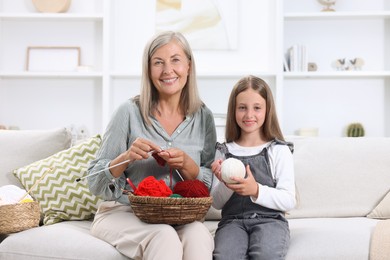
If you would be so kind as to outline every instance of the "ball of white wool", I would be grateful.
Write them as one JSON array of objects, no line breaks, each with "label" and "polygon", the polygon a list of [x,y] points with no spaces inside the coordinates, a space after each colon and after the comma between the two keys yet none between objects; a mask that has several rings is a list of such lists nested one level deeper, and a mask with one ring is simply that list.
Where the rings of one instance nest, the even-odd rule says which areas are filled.
[{"label": "ball of white wool", "polygon": [[239,160],[234,158],[229,158],[225,160],[224,160],[221,165],[221,176],[223,180],[227,183],[234,183],[236,182],[231,179],[231,177],[237,177],[244,178],[246,172],[244,164]]}]

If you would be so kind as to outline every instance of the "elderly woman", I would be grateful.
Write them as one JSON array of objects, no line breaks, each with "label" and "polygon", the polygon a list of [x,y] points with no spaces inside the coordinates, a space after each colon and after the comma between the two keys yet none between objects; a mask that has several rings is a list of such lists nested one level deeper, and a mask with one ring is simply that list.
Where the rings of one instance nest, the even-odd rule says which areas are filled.
[{"label": "elderly woman", "polygon": [[[206,227],[198,221],[189,224],[174,226],[163,224],[147,224],[138,219],[132,211],[127,195],[122,193],[123,189],[131,189],[126,182],[127,177],[137,186],[145,177],[152,176],[159,180],[163,180],[171,187],[182,178],[186,180],[199,179],[210,187],[212,179],[211,166],[215,152],[216,134],[214,120],[211,112],[203,103],[199,97],[195,75],[195,62],[190,46],[182,34],[175,32],[164,32],[154,36],[144,49],[142,82],[140,95],[126,101],[115,112],[104,135],[102,145],[95,160],[90,163],[88,182],[91,191],[105,200],[100,206],[91,228],[92,234],[116,247],[123,254],[134,259],[212,259],[213,239]],[[150,153],[156,153],[167,162],[164,166],[160,166]],[[99,174],[93,174],[104,169],[107,169]]]}]

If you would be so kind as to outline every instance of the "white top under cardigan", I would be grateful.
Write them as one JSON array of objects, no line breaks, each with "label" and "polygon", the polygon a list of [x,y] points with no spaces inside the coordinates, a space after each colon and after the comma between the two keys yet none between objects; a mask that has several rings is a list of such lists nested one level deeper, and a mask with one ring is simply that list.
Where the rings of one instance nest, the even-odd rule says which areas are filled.
[{"label": "white top under cardigan", "polygon": [[[294,171],[293,156],[287,145],[274,145],[269,148],[269,156],[271,172],[277,184],[275,188],[262,185],[258,182],[259,190],[259,194],[258,198],[251,197],[252,202],[260,205],[269,208],[286,212],[294,208],[296,204],[295,191],[295,184]],[[228,188],[214,176],[211,193],[213,197],[213,207],[220,210],[234,192]],[[226,144],[230,153],[239,156],[248,156],[255,155],[261,152],[269,143],[254,147],[243,147],[234,142]],[[217,149],[215,159],[224,159],[224,155],[219,151]]]}]

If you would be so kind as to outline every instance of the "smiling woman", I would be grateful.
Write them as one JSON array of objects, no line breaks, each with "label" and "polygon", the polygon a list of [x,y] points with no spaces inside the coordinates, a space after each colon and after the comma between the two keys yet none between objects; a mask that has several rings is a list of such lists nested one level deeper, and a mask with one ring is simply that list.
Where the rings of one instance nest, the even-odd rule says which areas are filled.
[{"label": "smiling woman", "polygon": [[[122,254],[134,259],[212,259],[213,241],[210,233],[200,221],[194,221],[185,225],[173,226],[164,224],[152,225],[139,220],[131,208],[129,197],[121,191],[133,189],[125,180],[129,177],[136,188],[146,177],[153,177],[173,188],[177,182],[197,179],[210,188],[212,179],[210,167],[215,152],[216,132],[212,112],[203,104],[198,94],[195,71],[195,63],[190,46],[182,34],[169,31],[155,35],[144,48],[142,81],[140,95],[132,98],[120,105],[108,125],[99,154],[90,164],[88,182],[92,192],[105,200],[98,210],[91,228],[91,234],[115,246]],[[110,169],[106,168],[125,161],[128,161]],[[153,159],[157,156],[160,162]]]}]

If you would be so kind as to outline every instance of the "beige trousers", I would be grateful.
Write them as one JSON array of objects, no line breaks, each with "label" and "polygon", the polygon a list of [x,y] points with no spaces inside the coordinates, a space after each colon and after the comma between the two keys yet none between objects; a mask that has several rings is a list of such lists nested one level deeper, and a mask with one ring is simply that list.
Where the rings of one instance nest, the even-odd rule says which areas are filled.
[{"label": "beige trousers", "polygon": [[112,245],[120,252],[128,257],[136,260],[140,259],[153,260],[211,260],[214,247],[214,241],[208,229],[200,222],[194,222],[186,225],[172,226],[164,224],[148,224],[141,221],[134,214],[130,206],[115,202],[108,201],[101,204],[93,222],[91,228],[91,234],[107,242]]}]

